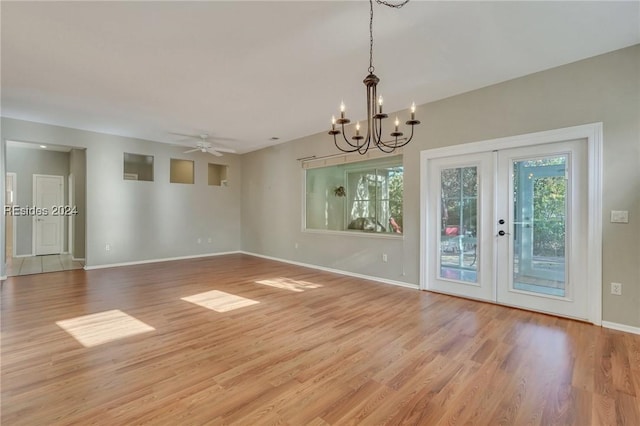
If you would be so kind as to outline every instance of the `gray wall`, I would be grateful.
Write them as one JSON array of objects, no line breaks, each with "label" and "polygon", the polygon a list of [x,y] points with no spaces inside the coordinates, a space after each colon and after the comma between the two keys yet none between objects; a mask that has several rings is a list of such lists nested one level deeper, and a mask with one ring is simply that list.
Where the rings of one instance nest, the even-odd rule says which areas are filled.
[{"label": "gray wall", "polygon": [[[640,327],[640,45],[628,48],[420,106],[416,114],[422,122],[412,143],[404,151],[404,240],[320,234],[302,232],[302,170],[296,158],[334,154],[333,142],[325,132],[288,143],[243,155],[243,176],[242,245],[246,251],[415,284],[419,282],[419,240],[420,151],[471,142],[597,122],[604,122],[603,243],[603,320]],[[630,223],[625,225],[609,223],[609,210],[629,210]],[[609,295],[609,285],[611,281],[624,283],[624,297]],[[388,253],[388,263],[381,263],[381,253]]]},{"label": "gray wall", "polygon": [[[240,213],[241,165],[239,156],[228,154],[215,161],[229,166],[229,183],[227,187],[207,186],[207,165],[213,156],[203,153],[183,154],[184,148],[147,141],[6,118],[2,118],[1,136],[3,140],[12,140],[56,144],[86,149],[86,238],[85,259],[89,266],[240,250]],[[154,156],[155,182],[127,181],[123,179],[123,152],[135,152]],[[169,184],[169,161],[170,157],[196,160],[196,183],[192,185]],[[105,250],[106,243],[112,247],[110,251]]]},{"label": "gray wall", "polygon": [[70,172],[73,176],[74,181],[73,196],[73,203],[77,208],[77,213],[73,220],[73,235],[72,254],[74,258],[79,259],[85,258],[85,248],[86,200],[86,159],[85,150],[81,149],[72,149],[70,152]]},{"label": "gray wall", "polygon": [[[16,204],[22,207],[33,206],[33,174],[57,175],[64,177],[64,199],[66,204],[68,196],[68,188],[67,178],[69,174],[69,153],[39,149],[33,149],[7,146],[6,151],[6,162],[7,172],[16,173],[17,186],[16,195]],[[16,246],[14,250],[14,256],[31,255],[33,251],[32,239],[33,233],[33,218],[29,216],[15,216],[16,226]],[[63,252],[67,250],[68,221],[64,220]]]}]

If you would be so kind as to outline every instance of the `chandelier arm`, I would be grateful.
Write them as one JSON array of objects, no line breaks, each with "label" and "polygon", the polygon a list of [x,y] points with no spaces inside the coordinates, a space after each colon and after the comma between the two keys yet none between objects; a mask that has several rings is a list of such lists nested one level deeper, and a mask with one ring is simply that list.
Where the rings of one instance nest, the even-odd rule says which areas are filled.
[{"label": "chandelier arm", "polygon": [[378,123],[378,125],[376,128],[375,121],[374,119],[375,140],[376,144],[378,144],[381,142],[382,138],[382,119],[380,118],[381,119],[377,119]]},{"label": "chandelier arm", "polygon": [[350,142],[346,136],[346,133],[344,128],[344,124],[342,124],[342,132],[343,138],[346,144],[352,148],[354,148],[354,150],[352,151],[344,151],[347,152],[354,152],[354,151],[359,149],[359,145],[358,143],[354,144]]},{"label": "chandelier arm", "polygon": [[343,152],[348,153],[352,153],[358,151],[358,147],[355,146],[349,143],[353,148],[351,149],[346,149],[340,146],[337,141],[336,135],[332,135],[334,136],[334,143],[337,149]]},{"label": "chandelier arm", "polygon": [[[398,143],[397,139],[396,137],[396,142],[393,146],[393,149],[404,147],[406,145],[412,140],[414,133],[414,127],[412,124],[411,129],[411,135],[407,138],[405,138],[405,141],[399,144]],[[385,146],[390,147],[389,145],[385,144]]]},{"label": "chandelier arm", "polygon": [[385,143],[382,141],[381,141],[377,144],[377,148],[381,151],[388,154],[393,153],[396,148],[394,147],[396,146],[389,146]]},{"label": "chandelier arm", "polygon": [[371,141],[370,137],[367,137],[364,141],[362,145],[358,151],[360,155],[364,155],[369,150],[370,142]]}]

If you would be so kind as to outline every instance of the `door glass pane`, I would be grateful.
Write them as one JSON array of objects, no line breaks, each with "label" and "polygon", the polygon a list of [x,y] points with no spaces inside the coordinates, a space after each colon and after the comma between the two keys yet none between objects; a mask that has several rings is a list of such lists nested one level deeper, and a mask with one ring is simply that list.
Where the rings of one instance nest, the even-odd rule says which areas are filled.
[{"label": "door glass pane", "polygon": [[439,258],[440,262],[440,278],[448,279],[473,283],[477,283],[478,256],[477,241],[478,217],[478,176],[477,167],[452,168],[441,170],[441,221]]},{"label": "door glass pane", "polygon": [[514,249],[513,266],[513,289],[564,297],[565,293],[566,258],[565,252],[567,204],[567,181],[566,177],[567,155],[560,155],[513,162],[514,213],[513,244]]}]

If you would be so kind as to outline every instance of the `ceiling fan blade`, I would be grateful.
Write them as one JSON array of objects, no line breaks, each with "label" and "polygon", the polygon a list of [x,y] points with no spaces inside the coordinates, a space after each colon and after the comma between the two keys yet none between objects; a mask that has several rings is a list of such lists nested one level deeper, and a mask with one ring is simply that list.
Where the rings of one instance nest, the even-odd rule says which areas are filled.
[{"label": "ceiling fan blade", "polygon": [[235,142],[239,140],[235,138],[222,137],[214,136],[215,135],[211,135],[207,138],[210,140],[216,140],[220,141]]},{"label": "ceiling fan blade", "polygon": [[228,141],[233,142],[238,141],[238,139],[232,138],[222,137],[218,137],[208,132],[197,134],[187,134],[176,132],[167,132],[172,135],[187,137],[191,139],[202,140],[211,140]]},{"label": "ceiling fan blade", "polygon": [[210,148],[206,151],[213,155],[218,156],[218,157],[223,156],[223,154],[215,149],[211,148]]},{"label": "ceiling fan blade", "polygon": [[183,152],[184,153],[190,153],[194,152],[199,151],[201,150],[199,148],[195,148],[195,149],[188,150]]},{"label": "ceiling fan blade", "polygon": [[216,147],[212,147],[211,149],[221,152],[228,153],[236,153],[236,150],[228,148]]},{"label": "ceiling fan blade", "polygon": [[173,132],[168,132],[169,134],[178,136],[182,136],[187,137],[193,139],[201,139],[200,135],[185,134],[181,133]]}]

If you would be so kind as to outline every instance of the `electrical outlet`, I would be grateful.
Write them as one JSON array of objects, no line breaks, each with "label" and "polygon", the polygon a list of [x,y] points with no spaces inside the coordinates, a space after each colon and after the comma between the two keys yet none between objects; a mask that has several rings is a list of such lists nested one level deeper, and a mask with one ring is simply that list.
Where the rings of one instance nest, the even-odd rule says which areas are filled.
[{"label": "electrical outlet", "polygon": [[382,256],[382,260],[383,262],[387,262],[388,260],[387,254],[385,253],[383,253]]},{"label": "electrical outlet", "polygon": [[212,239],[210,236],[208,239],[208,243],[212,243]]},{"label": "electrical outlet", "polygon": [[197,244],[201,244],[202,242],[202,238],[197,238]]},{"label": "electrical outlet", "polygon": [[611,215],[610,222],[613,223],[629,223],[628,215],[628,211],[611,211]]},{"label": "electrical outlet", "polygon": [[620,283],[613,283],[612,281],[611,286],[611,294],[616,295],[622,295],[622,284]]},{"label": "electrical outlet", "polygon": [[109,245],[108,242],[105,246],[105,251],[110,251],[111,249],[110,243]]},{"label": "electrical outlet", "polygon": [[297,249],[299,248],[299,243],[296,242],[294,245],[294,248]]}]

